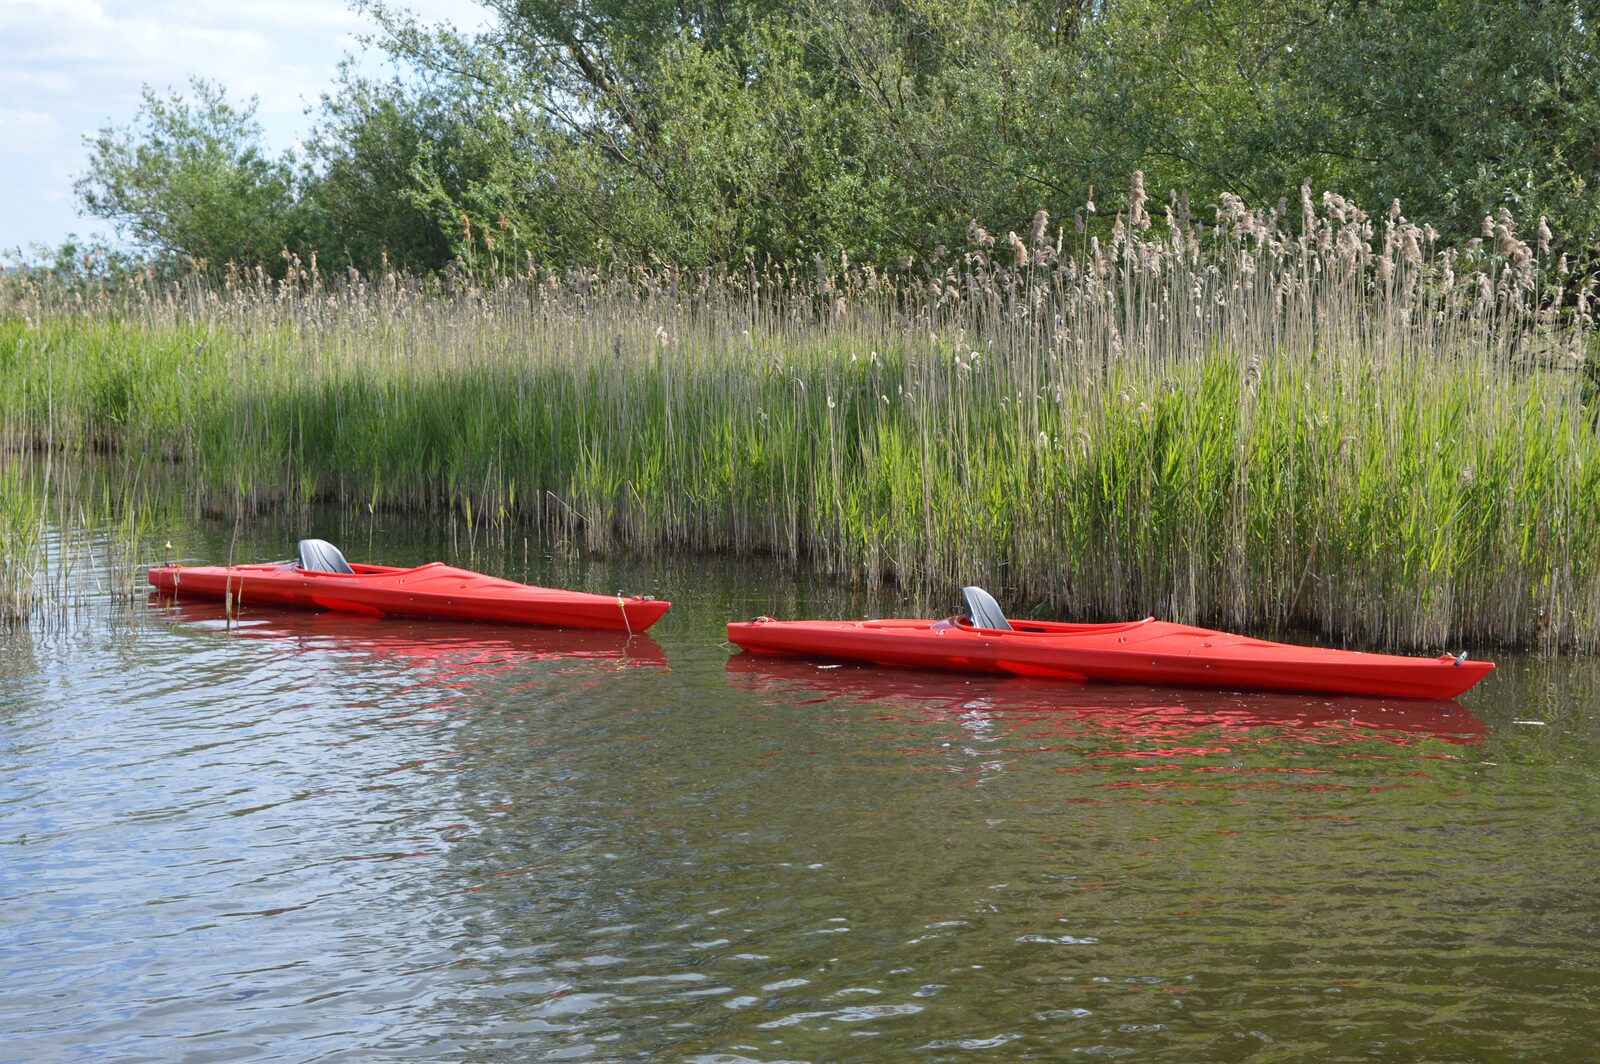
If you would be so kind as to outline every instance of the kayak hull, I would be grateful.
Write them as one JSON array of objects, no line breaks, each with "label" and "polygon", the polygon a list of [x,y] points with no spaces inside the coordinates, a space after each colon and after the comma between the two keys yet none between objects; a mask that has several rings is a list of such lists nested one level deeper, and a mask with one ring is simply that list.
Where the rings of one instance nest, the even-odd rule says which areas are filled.
[{"label": "kayak hull", "polygon": [[338,611],[371,616],[394,616],[644,632],[671,608],[669,602],[637,597],[606,596],[526,585],[437,563],[411,568],[353,564],[351,574],[304,570],[291,563],[213,567],[169,566],[150,569],[148,582],[161,593],[174,597],[230,599],[235,603]]},{"label": "kayak hull", "polygon": [[785,622],[762,618],[728,625],[728,640],[754,654],[821,657],[882,665],[1083,681],[1089,680],[1224,688],[1447,699],[1463,694],[1495,667],[1487,662],[1374,654],[1283,644],[1151,619],[1113,624],[1014,623],[1015,631],[973,628],[964,618],[951,621],[902,620]]}]

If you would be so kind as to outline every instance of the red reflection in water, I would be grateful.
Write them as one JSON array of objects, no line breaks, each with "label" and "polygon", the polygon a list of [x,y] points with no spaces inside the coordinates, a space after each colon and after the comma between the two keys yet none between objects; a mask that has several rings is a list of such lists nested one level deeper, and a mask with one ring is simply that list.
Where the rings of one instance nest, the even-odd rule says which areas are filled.
[{"label": "red reflection in water", "polygon": [[444,677],[455,675],[464,680],[472,676],[508,672],[527,662],[563,661],[609,663],[617,667],[669,667],[661,647],[649,636],[602,630],[566,629],[484,623],[396,618],[375,618],[338,612],[306,611],[254,607],[230,621],[221,603],[200,600],[175,602],[152,594],[148,600],[166,616],[188,624],[223,629],[233,638],[297,641],[328,650],[357,652],[374,661],[401,667],[427,667],[433,683],[452,686]]},{"label": "red reflection in water", "polygon": [[[878,719],[926,722],[955,719],[1002,733],[1010,741],[1092,736],[1116,740],[1110,747],[1089,751],[1072,744],[1086,758],[1180,759],[1233,753],[1232,741],[1247,740],[1252,746],[1283,741],[1325,746],[1356,742],[1410,746],[1425,738],[1465,745],[1482,741],[1489,728],[1455,702],[1160,687],[949,675],[848,665],[822,666],[804,661],[736,654],[726,663],[730,683],[749,690],[780,693],[793,705],[796,692],[804,692],[800,705],[835,701],[882,706],[896,714]],[[1032,745],[1026,748],[990,748],[1001,753],[1040,752],[1055,747]],[[1143,766],[1133,771],[1178,769],[1179,763]],[[1261,771],[1213,766],[1209,771]]]}]

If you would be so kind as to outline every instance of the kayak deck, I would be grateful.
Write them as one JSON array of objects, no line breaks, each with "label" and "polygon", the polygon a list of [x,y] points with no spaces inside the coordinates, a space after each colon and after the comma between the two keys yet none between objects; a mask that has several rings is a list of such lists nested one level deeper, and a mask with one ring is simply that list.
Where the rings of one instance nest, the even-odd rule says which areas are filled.
[{"label": "kayak deck", "polygon": [[671,603],[651,598],[600,595],[527,585],[434,562],[412,568],[351,564],[349,573],[310,570],[290,562],[215,567],[167,566],[150,569],[149,584],[167,595],[230,598],[236,603],[330,610],[373,616],[400,616],[644,632],[667,612]]},{"label": "kayak deck", "polygon": [[974,627],[965,617],[948,620],[776,621],[766,618],[728,624],[728,640],[755,654],[825,657],[884,665],[1059,679],[1451,699],[1471,688],[1494,668],[1492,663],[1444,657],[1424,658],[1358,652],[1284,644],[1148,618],[1108,624],[1013,622],[1011,630]]}]

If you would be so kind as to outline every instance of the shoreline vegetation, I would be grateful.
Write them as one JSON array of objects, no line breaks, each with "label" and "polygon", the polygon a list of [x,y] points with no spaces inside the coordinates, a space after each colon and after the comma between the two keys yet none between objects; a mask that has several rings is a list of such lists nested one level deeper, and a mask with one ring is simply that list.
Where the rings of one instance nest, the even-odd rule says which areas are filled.
[{"label": "shoreline vegetation", "polygon": [[785,566],[805,562],[846,580],[937,589],[984,583],[1024,613],[1089,620],[1148,615],[1268,633],[1303,627],[1351,644],[1437,651],[1487,643],[1584,652],[1600,648],[1600,448],[1593,399],[1592,285],[1551,260],[1543,219],[1524,236],[1508,213],[1484,219],[1482,237],[1454,247],[1392,209],[1373,218],[1334,193],[1261,212],[1230,196],[1198,218],[1176,197],[1157,219],[1139,176],[1115,221],[1036,217],[1031,231],[997,236],[972,225],[964,247],[889,271],[821,257],[798,267],[547,269],[470,261],[445,276],[326,274],[291,257],[281,279],[257,270],[159,280],[152,273],[72,290],[35,274],[0,280],[0,431],[6,443],[0,613],[28,614],[20,573],[51,513],[71,512],[19,471],[34,450],[60,465],[106,453],[120,472],[106,502],[126,525],[151,483],[178,483],[193,513],[239,517],[315,504],[453,514],[471,527],[555,527],[591,548],[766,553]]}]

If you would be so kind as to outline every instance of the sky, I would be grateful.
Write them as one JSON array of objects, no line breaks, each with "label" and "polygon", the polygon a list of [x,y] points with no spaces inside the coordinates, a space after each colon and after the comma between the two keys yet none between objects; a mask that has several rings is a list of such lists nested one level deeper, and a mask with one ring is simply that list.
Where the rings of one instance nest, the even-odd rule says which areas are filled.
[{"label": "sky", "polygon": [[[376,28],[368,17],[353,10],[345,0],[0,0],[0,252],[36,243],[57,245],[70,234],[111,238],[109,228],[79,214],[71,183],[84,169],[88,155],[82,138],[108,125],[127,125],[137,109],[142,86],[184,88],[194,75],[221,83],[235,103],[256,95],[267,144],[274,149],[290,147],[309,129],[312,120],[305,112],[333,82],[342,56],[364,53],[358,37]],[[474,28],[487,22],[486,12],[472,0],[398,0],[427,21]],[[366,51],[361,66],[374,72],[384,69],[380,56]]]}]

